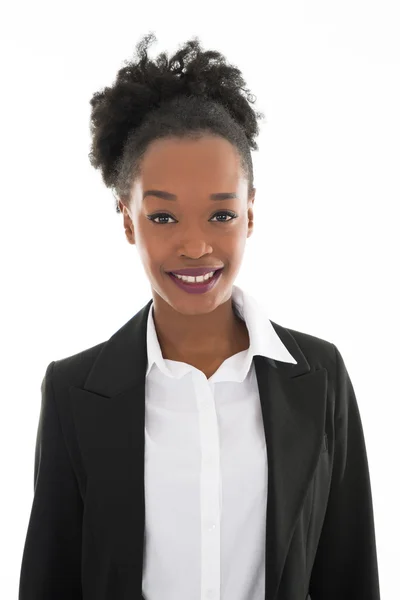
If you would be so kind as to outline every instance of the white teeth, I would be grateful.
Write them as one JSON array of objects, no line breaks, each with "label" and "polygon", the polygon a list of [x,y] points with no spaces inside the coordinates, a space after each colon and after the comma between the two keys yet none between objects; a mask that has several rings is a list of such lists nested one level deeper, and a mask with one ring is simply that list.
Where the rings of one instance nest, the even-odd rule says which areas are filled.
[{"label": "white teeth", "polygon": [[193,283],[204,282],[211,278],[214,275],[215,271],[213,271],[208,273],[203,276],[191,277],[193,276],[183,276],[173,273],[172,274],[176,277],[186,282]]}]

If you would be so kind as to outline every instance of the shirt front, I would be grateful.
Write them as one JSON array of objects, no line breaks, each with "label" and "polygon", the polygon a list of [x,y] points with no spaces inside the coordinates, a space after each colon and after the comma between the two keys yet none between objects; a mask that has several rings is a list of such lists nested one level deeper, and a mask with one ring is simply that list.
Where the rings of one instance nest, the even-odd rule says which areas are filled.
[{"label": "shirt front", "polygon": [[259,355],[289,363],[297,362],[277,335],[263,307],[248,293],[235,284],[232,289],[232,301],[239,316],[246,323],[250,341],[249,348],[226,359],[209,379],[198,369],[186,363],[163,358],[154,323],[152,305],[149,311],[147,326],[147,361],[145,403],[145,533],[142,593],[145,600],[263,600],[265,596],[265,555],[268,472],[267,450],[253,355]]}]

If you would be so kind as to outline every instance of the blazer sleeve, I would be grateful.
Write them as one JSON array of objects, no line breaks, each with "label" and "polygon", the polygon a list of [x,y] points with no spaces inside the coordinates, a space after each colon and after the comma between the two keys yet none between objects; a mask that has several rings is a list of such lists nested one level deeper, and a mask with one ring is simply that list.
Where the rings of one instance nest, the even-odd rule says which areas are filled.
[{"label": "blazer sleeve", "polygon": [[56,404],[52,380],[55,360],[48,365],[41,386],[41,407],[36,440],[34,468],[34,495],[23,553],[19,587],[19,600],[82,600],[81,575],[81,543],[83,503],[64,439]]},{"label": "blazer sleeve", "polygon": [[336,368],[334,420],[335,424],[332,476],[327,508],[310,580],[309,591],[312,600],[380,600],[379,582],[372,497],[366,449],[359,409],[352,383],[339,350],[332,344],[335,350]]}]

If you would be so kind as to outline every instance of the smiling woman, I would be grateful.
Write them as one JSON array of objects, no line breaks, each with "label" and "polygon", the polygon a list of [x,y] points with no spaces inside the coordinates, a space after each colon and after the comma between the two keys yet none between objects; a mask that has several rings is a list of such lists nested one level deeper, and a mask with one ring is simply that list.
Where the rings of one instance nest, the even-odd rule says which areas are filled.
[{"label": "smiling woman", "polygon": [[[92,99],[92,149],[90,155],[91,164],[101,170],[105,184],[113,190],[117,212],[123,214],[123,225],[127,241],[136,247],[151,285],[154,305],[154,321],[163,356],[184,355],[194,364],[206,364],[210,346],[216,355],[225,355],[236,348],[235,340],[243,334],[243,322],[239,323],[232,306],[232,287],[242,262],[246,241],[253,233],[253,207],[255,195],[251,149],[257,149],[255,138],[259,131],[257,120],[265,116],[251,108],[253,99],[238,68],[229,65],[219,52],[202,50],[197,39],[189,41],[169,59],[164,52],[154,62],[147,56],[147,46],[156,39],[150,33],[137,46],[138,60],[129,63],[119,71],[114,86],[94,95]],[[211,271],[212,275],[205,283],[192,279]],[[186,281],[172,274],[190,277]]]},{"label": "smiling woman", "polygon": [[[127,242],[136,248],[150,283],[153,298],[105,342],[49,364],[42,382],[42,401],[35,452],[34,498],[22,564],[19,600],[92,600],[212,598],[220,600],[305,600],[379,600],[373,516],[364,439],[354,391],[340,352],[331,342],[273,323],[254,299],[234,284],[254,222],[253,207],[255,195],[251,154],[259,127],[239,69],[228,65],[217,51],[202,51],[197,40],[187,42],[170,60],[163,52],[154,62],[145,53],[149,37],[139,44],[139,58],[120,70],[114,85],[92,96],[92,166],[101,169],[105,185],[113,189]],[[268,272],[264,255],[256,278]],[[127,278],[135,281],[134,267]]]}]

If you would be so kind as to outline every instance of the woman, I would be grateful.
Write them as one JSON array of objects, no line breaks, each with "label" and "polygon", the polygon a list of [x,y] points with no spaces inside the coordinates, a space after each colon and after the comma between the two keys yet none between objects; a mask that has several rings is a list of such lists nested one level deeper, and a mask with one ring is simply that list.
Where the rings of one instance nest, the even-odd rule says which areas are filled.
[{"label": "woman", "polygon": [[121,212],[127,241],[136,247],[151,285],[153,298],[107,341],[48,365],[42,384],[42,404],[36,444],[34,497],[22,562],[19,600],[190,600],[379,600],[379,589],[372,500],[363,431],[353,387],[340,352],[331,342],[284,327],[268,319],[261,306],[235,283],[248,237],[252,234],[255,192],[250,149],[256,149],[259,113],[254,112],[239,69],[227,65],[220,53],[202,51],[197,40],[187,42],[169,61],[163,52],[155,62],[148,59],[146,48],[155,37],[149,34],[138,46],[138,59],[121,69],[114,85],[92,96],[92,166],[101,169],[104,183],[115,192],[117,214]]}]

